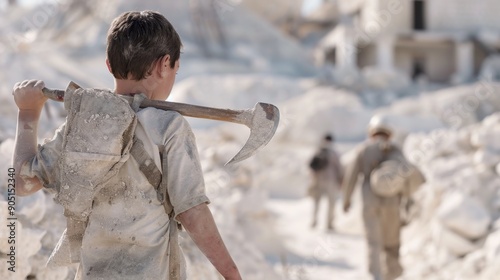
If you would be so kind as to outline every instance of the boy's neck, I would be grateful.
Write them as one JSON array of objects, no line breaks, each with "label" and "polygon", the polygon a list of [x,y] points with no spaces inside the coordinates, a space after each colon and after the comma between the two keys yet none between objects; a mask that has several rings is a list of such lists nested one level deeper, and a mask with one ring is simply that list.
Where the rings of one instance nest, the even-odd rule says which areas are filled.
[{"label": "boy's neck", "polygon": [[131,80],[115,79],[115,90],[114,90],[116,94],[127,95],[131,95],[143,93],[149,98],[152,96],[156,87],[154,83],[148,79],[139,80],[139,81],[135,80]]}]

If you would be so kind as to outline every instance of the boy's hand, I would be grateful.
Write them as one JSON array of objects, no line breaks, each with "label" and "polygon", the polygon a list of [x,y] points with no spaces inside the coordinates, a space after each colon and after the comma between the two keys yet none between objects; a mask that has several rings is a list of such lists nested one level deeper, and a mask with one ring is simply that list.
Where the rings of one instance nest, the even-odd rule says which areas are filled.
[{"label": "boy's hand", "polygon": [[16,104],[20,111],[39,111],[43,108],[44,104],[48,98],[44,96],[42,90],[45,86],[43,81],[39,80],[26,80],[22,82],[14,84],[13,93]]}]

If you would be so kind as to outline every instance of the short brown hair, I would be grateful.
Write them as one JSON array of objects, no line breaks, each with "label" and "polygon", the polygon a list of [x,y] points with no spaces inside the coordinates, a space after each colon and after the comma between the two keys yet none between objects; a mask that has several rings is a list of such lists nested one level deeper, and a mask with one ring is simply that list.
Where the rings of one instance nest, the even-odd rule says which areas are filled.
[{"label": "short brown hair", "polygon": [[150,75],[153,65],[157,60],[166,55],[170,55],[170,67],[174,68],[176,62],[179,58],[182,45],[179,35],[169,21],[162,15],[153,11],[144,11],[140,12],[126,12],[114,19],[108,32],[107,41],[107,56],[113,76],[118,79],[126,79],[130,76],[137,81],[145,78]]}]

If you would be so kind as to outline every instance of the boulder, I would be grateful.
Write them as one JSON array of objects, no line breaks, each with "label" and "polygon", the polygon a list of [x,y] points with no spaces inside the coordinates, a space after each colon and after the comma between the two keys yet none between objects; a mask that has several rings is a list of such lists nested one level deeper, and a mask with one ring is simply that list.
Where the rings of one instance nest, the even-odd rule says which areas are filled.
[{"label": "boulder", "polygon": [[500,162],[500,152],[495,151],[488,148],[481,148],[476,151],[476,152],[473,159],[475,164],[488,166],[493,167],[499,164]]},{"label": "boulder", "polygon": [[489,128],[498,127],[500,124],[500,113],[494,113],[485,118],[482,122],[482,125],[485,127]]},{"label": "boulder", "polygon": [[437,211],[437,216],[440,222],[447,228],[453,231],[462,237],[468,239],[476,239],[482,237],[487,233],[491,220],[490,215],[483,205],[480,204],[476,199],[469,197],[462,193],[458,192],[454,192],[443,197],[443,201]]},{"label": "boulder", "polygon": [[477,129],[471,133],[471,142],[474,147],[479,148],[488,148],[492,150],[500,151],[500,141],[497,140],[500,139],[500,125],[490,126],[488,129]]},{"label": "boulder", "polygon": [[455,256],[460,257],[472,252],[479,248],[478,246],[469,240],[451,230],[439,223],[434,223],[432,230],[432,234],[434,242],[438,247],[444,247],[449,252]]}]

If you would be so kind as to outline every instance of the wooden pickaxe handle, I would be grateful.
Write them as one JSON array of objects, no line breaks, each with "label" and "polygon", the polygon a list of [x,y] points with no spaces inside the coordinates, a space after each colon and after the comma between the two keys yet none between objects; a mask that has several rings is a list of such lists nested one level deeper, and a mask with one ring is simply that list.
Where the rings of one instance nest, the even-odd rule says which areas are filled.
[{"label": "wooden pickaxe handle", "polygon": [[[250,127],[252,114],[251,109],[243,110],[238,110],[215,108],[183,103],[164,101],[144,99],[139,108],[152,107],[164,110],[170,110],[175,111],[184,116],[207,119],[237,123],[246,125],[246,126]],[[42,90],[45,96],[55,101],[64,102],[64,95],[65,91],[62,90],[43,88]],[[134,98],[127,96],[122,96],[130,102],[131,102]]]},{"label": "wooden pickaxe handle", "polygon": [[[246,126],[250,127],[252,114],[251,109],[243,110],[239,110],[215,108],[196,105],[182,103],[163,101],[156,100],[144,99],[140,106],[142,108],[148,107],[152,107],[165,110],[170,110],[178,112],[184,116],[230,122],[247,125]],[[130,96],[125,98],[131,98]]]}]

